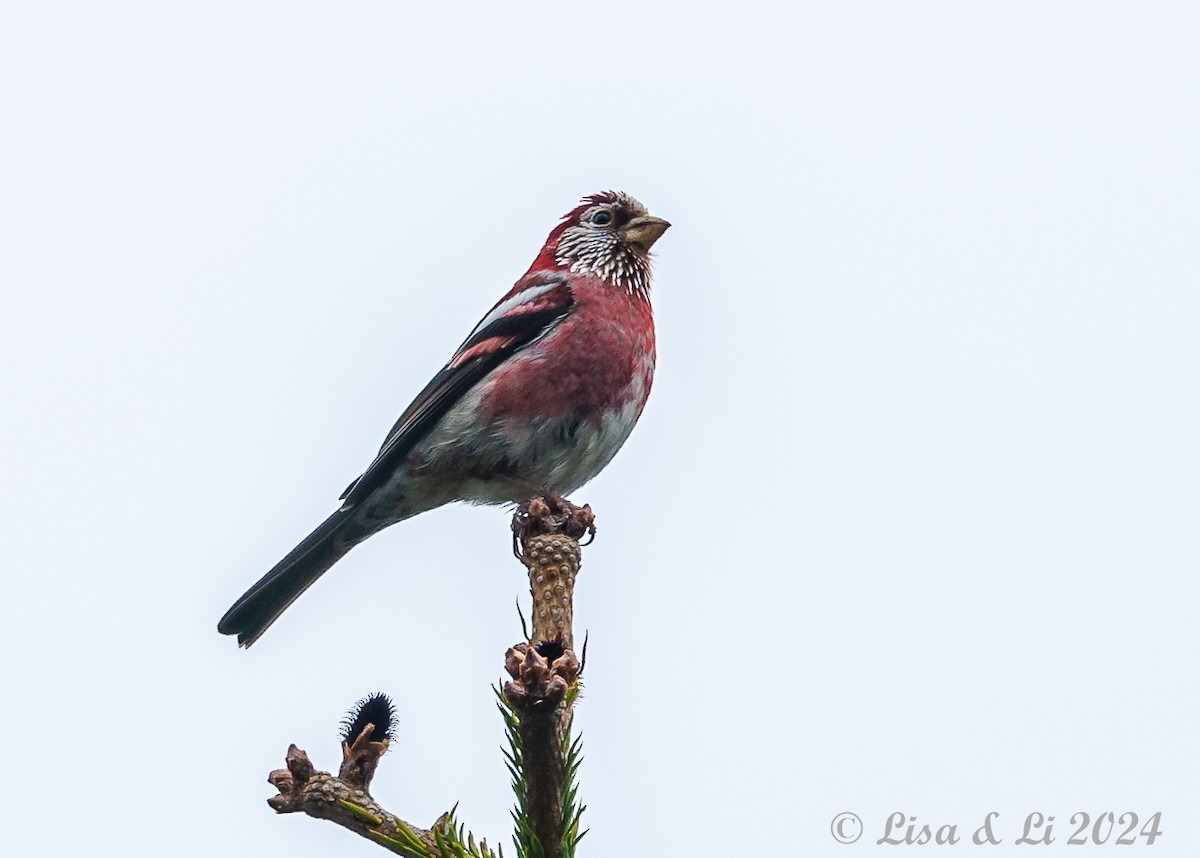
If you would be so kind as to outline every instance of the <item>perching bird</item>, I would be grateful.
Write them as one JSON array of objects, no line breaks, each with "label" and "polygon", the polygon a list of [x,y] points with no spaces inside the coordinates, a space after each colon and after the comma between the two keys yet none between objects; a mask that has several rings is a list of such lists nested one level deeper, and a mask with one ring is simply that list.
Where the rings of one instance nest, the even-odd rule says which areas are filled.
[{"label": "perching bird", "polygon": [[449,360],[399,418],[373,462],[341,497],[342,505],[231,607],[217,625],[220,633],[238,636],[239,645],[250,646],[306,588],[356,545],[390,525],[456,500],[486,504],[521,503],[543,492],[563,497],[598,475],[628,438],[648,399],[655,363],[655,336],[649,297],[651,278],[650,248],[670,226],[625,193],[608,191],[587,197],[554,228],[526,274],[483,318]]}]

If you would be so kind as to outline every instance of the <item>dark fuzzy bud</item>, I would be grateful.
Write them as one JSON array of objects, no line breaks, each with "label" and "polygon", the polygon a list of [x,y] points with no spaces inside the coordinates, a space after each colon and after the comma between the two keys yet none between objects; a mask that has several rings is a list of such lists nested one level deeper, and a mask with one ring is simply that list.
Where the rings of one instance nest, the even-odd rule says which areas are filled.
[{"label": "dark fuzzy bud", "polygon": [[397,724],[394,704],[386,694],[376,692],[371,694],[355,703],[341,722],[341,739],[348,744],[354,745],[363,731],[369,724],[373,727],[372,732],[366,741],[375,742],[392,741],[395,737]]}]

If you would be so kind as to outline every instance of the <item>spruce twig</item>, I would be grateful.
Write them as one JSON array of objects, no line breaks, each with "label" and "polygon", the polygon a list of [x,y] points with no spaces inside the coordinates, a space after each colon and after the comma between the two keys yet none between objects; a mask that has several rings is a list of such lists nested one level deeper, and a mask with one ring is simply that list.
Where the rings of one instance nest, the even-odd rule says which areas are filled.
[{"label": "spruce twig", "polygon": [[528,569],[533,602],[531,639],[508,650],[505,667],[513,681],[505,683],[502,694],[510,746],[509,760],[517,802],[514,813],[519,858],[560,858],[573,855],[580,836],[579,817],[583,808],[577,804],[575,778],[579,760],[578,746],[571,741],[572,710],[579,691],[579,664],[573,649],[573,592],[581,561],[579,537],[596,532],[590,507],[574,507],[556,498],[536,498],[519,509],[512,524],[520,549],[518,556]]},{"label": "spruce twig", "polygon": [[[581,692],[580,665],[573,650],[573,591],[581,560],[579,537],[596,532],[589,507],[575,507],[557,498],[537,498],[520,508],[513,520],[514,546],[528,571],[533,602],[531,635],[505,652],[505,668],[511,678],[496,692],[508,742],[505,755],[516,799],[512,812],[517,858],[573,858],[585,831],[579,827],[584,807],[578,800],[576,777],[582,757],[580,739],[572,734],[573,708]],[[337,776],[315,770],[306,752],[291,744],[284,769],[273,771],[268,779],[280,793],[267,801],[278,813],[302,813],[334,822],[405,858],[504,858],[466,830],[453,807],[425,830],[383,809],[368,791],[380,760],[397,736],[394,705],[386,695],[374,694],[357,702],[342,723],[342,762]]]}]

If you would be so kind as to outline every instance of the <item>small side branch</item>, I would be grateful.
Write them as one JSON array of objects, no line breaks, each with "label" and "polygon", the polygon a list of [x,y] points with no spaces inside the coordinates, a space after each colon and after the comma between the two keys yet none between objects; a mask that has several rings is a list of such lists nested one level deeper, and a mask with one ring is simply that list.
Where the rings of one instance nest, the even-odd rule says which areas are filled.
[{"label": "small side branch", "polygon": [[363,785],[314,769],[306,753],[293,744],[289,748],[286,759],[287,768],[272,772],[268,779],[281,793],[267,801],[278,813],[303,812],[313,817],[330,820],[407,858],[431,858],[438,855],[436,840],[432,832],[407,823],[380,807],[369,794]]},{"label": "small side branch", "polygon": [[[313,817],[332,821],[406,858],[496,858],[484,841],[477,842],[456,820],[454,809],[443,815],[428,829],[420,828],[383,809],[369,793],[369,786],[381,758],[388,748],[394,731],[391,704],[384,695],[373,695],[356,705],[346,722],[342,746],[343,759],[337,776],[315,770],[307,754],[293,744],[288,749],[285,769],[273,771],[267,779],[280,793],[267,801],[278,813],[302,812]],[[372,722],[385,719],[388,725],[380,726]]]}]

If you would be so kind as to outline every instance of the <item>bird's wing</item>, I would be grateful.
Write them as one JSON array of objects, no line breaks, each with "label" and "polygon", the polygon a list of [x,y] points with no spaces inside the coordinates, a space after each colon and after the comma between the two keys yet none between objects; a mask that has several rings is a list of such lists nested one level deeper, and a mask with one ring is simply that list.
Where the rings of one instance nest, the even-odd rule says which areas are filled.
[{"label": "bird's wing", "polygon": [[386,482],[408,453],[454,405],[468,391],[505,360],[548,333],[572,311],[574,298],[567,276],[559,273],[549,273],[524,279],[483,318],[451,358],[407,408],[389,433],[377,457],[360,477],[347,488],[341,498],[347,505],[355,503]]}]

